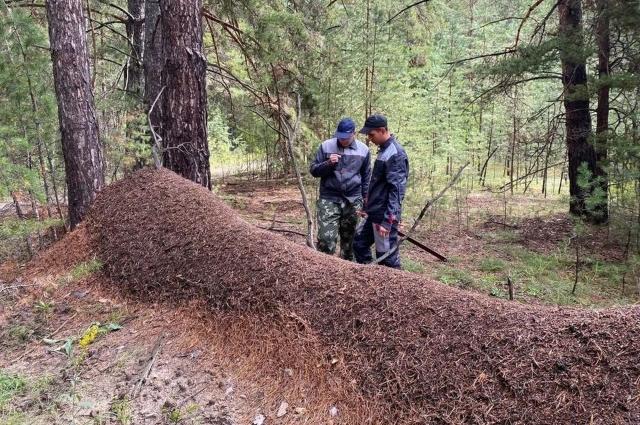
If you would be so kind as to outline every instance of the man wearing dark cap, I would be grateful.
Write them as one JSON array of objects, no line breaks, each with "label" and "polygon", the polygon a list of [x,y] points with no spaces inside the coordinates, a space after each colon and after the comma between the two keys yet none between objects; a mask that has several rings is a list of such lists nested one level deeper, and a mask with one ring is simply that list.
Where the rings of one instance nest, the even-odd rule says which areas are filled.
[{"label": "man wearing dark cap", "polygon": [[[365,208],[366,220],[355,235],[354,242],[354,251],[357,263],[372,263],[371,245],[375,243],[376,257],[381,257],[398,243],[398,223],[401,217],[401,212],[409,170],[408,159],[405,151],[388,129],[387,117],[377,114],[368,117],[359,132],[366,135],[368,140],[378,147],[378,152],[374,165]],[[399,269],[401,265],[397,249],[382,262],[383,265]]]},{"label": "man wearing dark cap", "polygon": [[320,194],[317,204],[318,238],[317,247],[319,251],[333,255],[336,249],[338,235],[340,239],[340,257],[350,261],[354,261],[353,240],[359,217],[357,213],[362,209],[364,198],[368,191],[370,176],[370,154],[369,149],[366,145],[355,138],[356,128],[354,121],[349,118],[344,118],[339,123],[333,138],[324,141],[320,146],[310,167],[310,171],[313,176],[320,178]]}]

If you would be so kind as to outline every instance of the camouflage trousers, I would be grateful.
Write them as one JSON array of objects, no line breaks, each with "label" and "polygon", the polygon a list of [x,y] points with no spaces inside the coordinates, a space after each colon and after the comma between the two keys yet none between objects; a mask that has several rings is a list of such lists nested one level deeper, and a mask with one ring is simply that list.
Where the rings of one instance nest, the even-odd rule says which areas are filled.
[{"label": "camouflage trousers", "polygon": [[352,203],[345,199],[340,202],[335,202],[324,199],[319,199],[317,205],[318,236],[317,249],[322,252],[333,255],[336,250],[338,235],[340,238],[340,257],[346,260],[354,261],[353,242],[356,227],[359,221],[359,217],[355,212],[362,209],[363,199],[357,199]]}]

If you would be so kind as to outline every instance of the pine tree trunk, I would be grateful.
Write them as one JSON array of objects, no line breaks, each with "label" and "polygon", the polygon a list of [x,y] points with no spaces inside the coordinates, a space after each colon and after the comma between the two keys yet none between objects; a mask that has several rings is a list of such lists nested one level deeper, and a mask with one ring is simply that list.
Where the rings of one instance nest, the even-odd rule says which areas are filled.
[{"label": "pine tree trunk", "polygon": [[143,60],[145,27],[145,0],[128,0],[128,11],[130,15],[127,21],[126,28],[131,47],[131,55],[127,62],[126,84],[125,88],[126,92],[137,97],[143,96]]},{"label": "pine tree trunk", "polygon": [[588,139],[591,133],[591,122],[589,110],[589,98],[586,86],[587,82],[586,63],[582,30],[582,13],[581,0],[560,0],[558,8],[560,25],[560,33],[563,39],[560,55],[562,64],[562,78],[564,90],[564,104],[566,116],[566,140],[568,155],[568,170],[570,190],[570,212],[574,215],[590,217],[592,212],[587,210],[584,199],[589,195],[589,191],[580,189],[578,182],[578,170],[581,164],[585,163],[591,173],[595,176],[595,152]]},{"label": "pine tree trunk", "polygon": [[[145,1],[145,28],[143,62],[145,89],[144,101],[149,109],[160,93],[162,88],[162,70],[164,66],[162,39],[162,26],[160,6],[158,1]],[[150,114],[150,120],[156,132],[160,126],[162,117],[162,102],[158,101]]]},{"label": "pine tree trunk", "polygon": [[207,188],[211,188],[208,144],[207,139],[206,80],[206,62],[203,52],[202,17],[201,18],[202,0],[189,1],[185,0],[160,0],[165,63],[163,74],[163,81],[165,88],[163,99],[163,127],[160,132],[163,142],[163,165],[174,172]]},{"label": "pine tree trunk", "polygon": [[609,58],[611,49],[610,46],[610,37],[609,0],[596,0],[599,14],[596,27],[598,42],[599,40],[598,69],[598,73],[601,83],[598,93],[598,102],[596,116],[596,143],[595,147],[596,163],[596,177],[601,179],[599,184],[604,193],[605,197],[598,209],[599,215],[599,222],[603,223],[608,221],[608,178],[606,170],[603,167],[607,157],[607,151],[609,123],[609,106],[610,86],[608,82],[602,83],[602,80],[606,80],[610,74],[610,69]]},{"label": "pine tree trunk", "polygon": [[68,192],[69,214],[70,228],[74,229],[83,219],[98,193],[104,186],[104,162],[94,104],[94,99],[90,76],[85,22],[81,0],[48,0],[46,4],[55,89],[56,93]]}]

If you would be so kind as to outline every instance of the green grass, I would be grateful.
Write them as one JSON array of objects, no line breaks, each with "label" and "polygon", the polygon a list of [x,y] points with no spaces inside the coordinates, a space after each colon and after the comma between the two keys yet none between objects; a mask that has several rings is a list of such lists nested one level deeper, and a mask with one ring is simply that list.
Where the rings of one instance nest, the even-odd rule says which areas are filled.
[{"label": "green grass", "polygon": [[72,269],[66,276],[58,281],[58,284],[62,285],[64,284],[68,284],[80,281],[90,276],[94,272],[102,269],[103,265],[99,260],[94,259],[87,263],[83,263],[79,264]]},{"label": "green grass", "polygon": [[35,311],[41,313],[47,314],[51,312],[53,308],[55,302],[51,301],[40,300],[35,303],[34,308]]},{"label": "green grass", "polygon": [[[490,245],[482,252],[482,258],[477,260],[451,258],[448,263],[437,263],[432,267],[426,268],[418,263],[403,258],[403,266],[405,270],[422,274],[447,285],[476,290],[487,295],[508,300],[509,293],[507,280],[510,275],[514,291],[514,299],[519,302],[562,306],[577,306],[596,308],[637,303],[639,299],[636,282],[633,278],[636,264],[610,263],[585,257],[581,268],[575,294],[571,294],[575,278],[575,259],[573,251],[558,249],[551,253],[537,253],[516,245],[499,243]],[[624,295],[622,291],[622,276],[627,275]]]},{"label": "green grass", "polygon": [[401,255],[401,259],[402,269],[410,272],[417,273],[424,273],[426,269],[425,266],[419,263],[413,261]]},{"label": "green grass", "polygon": [[9,337],[14,340],[21,344],[28,342],[33,334],[33,330],[23,325],[14,325],[9,330]]},{"label": "green grass", "polygon": [[6,373],[6,372],[0,369],[0,422],[4,425],[21,425],[25,423],[25,417],[23,413],[16,411],[11,402],[14,398],[21,396],[26,391],[26,382],[22,377]]},{"label": "green grass", "polygon": [[489,272],[498,272],[503,271],[508,269],[510,265],[504,260],[500,258],[494,258],[490,257],[482,259],[478,267],[478,271]]},{"label": "green grass", "polygon": [[16,394],[22,393],[25,389],[25,380],[21,377],[9,374],[4,371],[0,371],[0,406],[4,406],[6,402],[12,398]]},{"label": "green grass", "polygon": [[115,400],[111,403],[110,411],[118,422],[123,425],[128,425],[132,423],[133,415],[132,410],[131,403],[128,396],[124,396]]},{"label": "green grass", "polygon": [[454,286],[465,286],[469,285],[473,286],[475,279],[470,273],[455,266],[452,266],[439,264],[435,275],[435,279],[447,285]]}]

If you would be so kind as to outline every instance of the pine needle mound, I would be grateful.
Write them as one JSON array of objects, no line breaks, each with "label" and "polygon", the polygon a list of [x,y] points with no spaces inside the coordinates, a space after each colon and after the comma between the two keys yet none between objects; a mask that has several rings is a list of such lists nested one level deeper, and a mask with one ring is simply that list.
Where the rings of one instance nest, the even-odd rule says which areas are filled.
[{"label": "pine needle mound", "polygon": [[363,396],[383,406],[385,423],[469,424],[473,423],[566,424],[573,423],[640,424],[640,309],[635,307],[600,310],[534,307],[490,298],[433,282],[414,274],[376,266],[357,265],[309,249],[247,223],[213,193],[166,170],[147,170],[107,187],[97,199],[87,225],[108,278],[140,299],[186,301],[196,298],[205,300],[212,311],[277,317],[283,313],[300,321],[299,332],[313,332],[327,345],[327,352],[337,353]]}]

